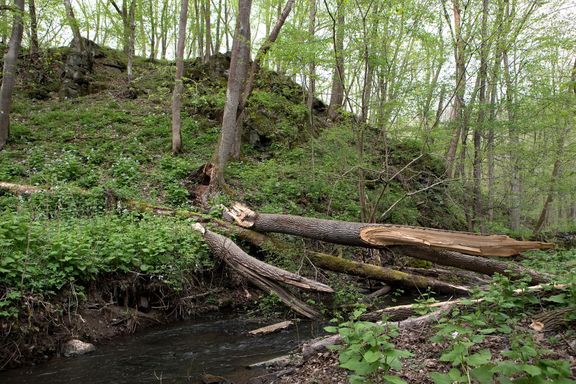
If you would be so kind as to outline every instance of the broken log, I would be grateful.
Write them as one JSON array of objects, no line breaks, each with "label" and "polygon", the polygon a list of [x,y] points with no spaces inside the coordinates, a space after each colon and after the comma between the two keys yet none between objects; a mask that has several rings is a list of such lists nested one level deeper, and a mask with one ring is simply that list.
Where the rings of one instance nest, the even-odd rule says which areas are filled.
[{"label": "broken log", "polygon": [[[257,213],[242,204],[235,203],[232,208],[225,210],[227,216],[235,221],[239,226],[252,229],[261,232],[272,232],[300,236],[338,244],[371,248],[386,248],[403,255],[431,261],[437,264],[446,265],[490,275],[497,273],[515,278],[524,275],[531,277],[533,283],[541,283],[547,280],[545,276],[534,271],[515,265],[491,259],[468,255],[452,251],[437,249],[420,245],[398,245],[388,246],[377,244],[372,244],[362,239],[361,234],[362,229],[382,226],[360,223],[310,218],[291,215]],[[430,229],[430,231],[444,232],[439,230]]]},{"label": "broken log", "polygon": [[300,288],[322,292],[335,292],[329,286],[267,264],[248,255],[230,239],[206,229],[201,224],[196,224],[192,227],[202,234],[213,254],[221,259],[228,265],[251,282],[266,292],[277,295],[279,299],[295,311],[306,317],[316,319],[321,315],[314,309],[300,300],[275,282],[280,282],[292,285]]},{"label": "broken log", "polygon": [[391,284],[400,285],[409,288],[415,288],[425,290],[429,288],[439,293],[460,294],[466,295],[470,293],[470,289],[468,287],[451,284],[432,278],[408,273],[384,267],[380,267],[372,264],[368,264],[330,255],[316,252],[308,252],[307,256],[316,267],[329,270],[336,272],[382,281]]},{"label": "broken log", "polygon": [[535,249],[548,249],[553,248],[554,244],[531,241],[519,241],[504,235],[481,235],[465,232],[446,231],[433,229],[394,225],[375,225],[369,227],[365,227],[360,230],[360,238],[369,244],[381,246],[402,245],[415,245],[426,246],[434,249],[449,250],[469,255],[507,257],[517,255],[524,251]]}]

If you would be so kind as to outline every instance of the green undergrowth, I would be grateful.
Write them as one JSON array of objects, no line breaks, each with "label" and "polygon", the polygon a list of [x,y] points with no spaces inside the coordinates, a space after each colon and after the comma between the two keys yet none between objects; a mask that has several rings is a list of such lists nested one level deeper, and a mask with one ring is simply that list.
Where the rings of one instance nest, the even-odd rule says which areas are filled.
[{"label": "green undergrowth", "polygon": [[23,208],[16,211],[4,210],[0,218],[0,289],[3,299],[0,317],[17,316],[18,299],[27,294],[40,294],[44,297],[54,295],[65,285],[71,283],[77,286],[86,286],[100,276],[110,272],[134,272],[143,274],[162,282],[176,291],[180,289],[189,275],[197,274],[214,266],[202,238],[191,230],[189,221],[154,216],[125,214],[99,214],[95,216],[72,217],[63,212],[61,217],[51,217],[44,212]]},{"label": "green undergrowth", "polygon": [[[475,292],[470,299],[463,300],[461,305],[453,307],[432,324],[428,336],[427,345],[437,346],[424,362],[416,358],[423,353],[418,348],[407,351],[395,346],[402,341],[394,337],[409,337],[409,333],[400,335],[395,323],[389,323],[383,318],[383,326],[359,320],[365,308],[361,307],[352,314],[350,320],[335,319],[336,326],[327,327],[327,331],[340,334],[344,343],[338,347],[340,366],[352,372],[351,382],[364,383],[406,383],[402,377],[406,369],[428,369],[418,365],[436,359],[441,369],[428,371],[426,378],[436,384],[548,383],[567,384],[575,383],[571,369],[570,354],[558,355],[558,349],[567,349],[563,344],[576,339],[576,332],[572,326],[576,321],[576,250],[562,250],[553,252],[531,252],[523,263],[551,274],[555,283],[567,285],[562,289],[555,289],[551,283],[536,291],[529,291],[529,278],[512,281],[502,275],[496,275],[487,289]],[[532,317],[539,312],[561,310],[556,317],[562,317],[565,324],[554,332],[537,334],[529,327]],[[430,309],[424,305],[431,302],[429,298],[418,301],[416,314],[423,315],[430,313]]]}]

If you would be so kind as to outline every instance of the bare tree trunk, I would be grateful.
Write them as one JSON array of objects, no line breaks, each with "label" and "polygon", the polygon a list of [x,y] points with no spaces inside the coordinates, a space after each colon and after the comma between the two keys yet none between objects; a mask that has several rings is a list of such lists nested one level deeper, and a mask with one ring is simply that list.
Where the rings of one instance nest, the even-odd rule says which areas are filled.
[{"label": "bare tree trunk", "polygon": [[248,69],[250,56],[250,13],[252,4],[252,0],[240,0],[232,51],[223,119],[222,128],[215,167],[215,177],[212,181],[220,185],[224,185],[224,170],[228,161],[233,156],[236,137],[236,124],[237,112]]},{"label": "bare tree trunk", "polygon": [[278,37],[280,31],[291,11],[294,4],[295,0],[287,0],[286,4],[275,25],[267,39],[262,45],[258,51],[248,74],[248,78],[244,86],[240,99],[237,112],[236,123],[236,137],[233,149],[232,158],[237,159],[240,157],[242,136],[243,132],[243,122],[245,114],[246,103],[253,90],[256,75],[259,73],[262,60]]},{"label": "bare tree trunk", "polygon": [[79,53],[83,52],[84,49],[81,35],[77,20],[75,17],[72,6],[69,0],[63,0],[69,25],[72,31],[76,51]]},{"label": "bare tree trunk", "polygon": [[39,50],[38,36],[37,29],[37,17],[36,13],[35,0],[29,0],[28,4],[30,16],[30,55],[35,58],[38,54]]},{"label": "bare tree trunk", "polygon": [[474,141],[473,183],[473,202],[474,210],[472,223],[474,228],[480,226],[481,232],[485,233],[483,218],[483,209],[481,189],[482,169],[482,144],[481,139],[485,123],[486,95],[488,48],[488,0],[483,0],[481,35],[480,59],[479,82],[479,109],[477,123],[473,133]]},{"label": "bare tree trunk", "polygon": [[332,78],[331,96],[328,111],[329,118],[333,120],[336,118],[338,110],[342,107],[344,99],[344,80],[345,76],[344,71],[344,40],[345,8],[343,0],[339,0],[337,3],[337,11],[336,20],[332,16],[332,34],[335,59],[335,65]]},{"label": "bare tree trunk", "polygon": [[[316,66],[313,60],[308,64],[308,81],[307,104],[309,113],[310,121],[310,125],[312,129],[313,121],[312,119],[313,115],[313,106],[315,94],[316,82]],[[308,32],[308,36],[310,43],[314,40],[316,28],[316,15],[317,9],[316,0],[309,0],[309,9]]]},{"label": "bare tree trunk", "polygon": [[248,279],[252,283],[256,285],[264,291],[275,294],[279,299],[295,311],[309,318],[319,318],[320,314],[310,306],[300,300],[277,284],[279,282],[295,286],[299,288],[330,293],[334,292],[332,288],[324,284],[302,277],[298,275],[267,264],[248,255],[233,242],[229,239],[225,237],[205,229],[201,225],[197,224],[193,228],[202,233],[209,247],[214,254],[221,259],[237,272]]},{"label": "bare tree trunk", "polygon": [[131,0],[128,16],[129,21],[128,40],[128,53],[127,74],[128,84],[133,80],[133,65],[135,50],[135,27],[136,29],[135,20],[136,4],[136,0]]},{"label": "bare tree trunk", "polygon": [[465,103],[464,99],[466,86],[466,72],[464,50],[464,41],[462,35],[462,27],[461,10],[459,0],[453,0],[454,40],[454,51],[456,66],[455,76],[456,86],[453,110],[453,116],[454,126],[449,146],[446,157],[446,161],[447,177],[451,179],[454,175],[454,167],[459,139],[465,129],[465,119],[464,115]]},{"label": "bare tree trunk", "polygon": [[164,60],[166,59],[167,50],[168,46],[168,31],[169,27],[168,22],[168,10],[169,0],[163,0],[162,8],[160,18],[160,31],[161,53],[161,59]]},{"label": "bare tree trunk", "polygon": [[16,67],[22,39],[23,31],[23,24],[22,17],[25,5],[23,0],[14,0],[15,11],[14,11],[12,31],[8,46],[8,50],[4,56],[2,84],[0,88],[0,151],[4,147],[9,136],[10,126],[10,116],[12,101],[12,95],[16,77]]},{"label": "bare tree trunk", "polygon": [[198,44],[197,49],[197,56],[202,59],[204,55],[204,25],[202,21],[202,17],[201,6],[198,2],[202,0],[194,0],[194,9],[196,18],[195,22],[197,39]]},{"label": "bare tree trunk", "polygon": [[182,152],[181,125],[181,101],[183,90],[183,81],[182,79],[184,71],[184,55],[186,32],[188,10],[189,0],[182,0],[179,20],[178,43],[176,55],[176,67],[175,84],[173,92],[172,113],[172,153],[175,154]]},{"label": "bare tree trunk", "polygon": [[221,37],[222,39],[221,31],[222,9],[222,0],[219,0],[218,3],[216,21],[216,28],[215,33],[216,39],[214,45],[213,54],[217,54],[220,50],[221,44]]},{"label": "bare tree trunk", "polygon": [[515,231],[520,230],[521,198],[520,194],[521,192],[520,167],[519,163],[518,148],[520,142],[517,127],[515,127],[515,117],[513,103],[513,97],[512,82],[509,65],[508,53],[505,49],[502,54],[503,61],[504,77],[506,88],[506,105],[508,117],[509,148],[509,155],[511,171],[510,180],[510,205],[509,210],[510,228]]},{"label": "bare tree trunk", "polygon": [[205,35],[206,39],[205,46],[204,62],[208,62],[212,53],[212,44],[211,21],[211,15],[210,0],[205,0],[203,3],[203,9],[205,25]]}]

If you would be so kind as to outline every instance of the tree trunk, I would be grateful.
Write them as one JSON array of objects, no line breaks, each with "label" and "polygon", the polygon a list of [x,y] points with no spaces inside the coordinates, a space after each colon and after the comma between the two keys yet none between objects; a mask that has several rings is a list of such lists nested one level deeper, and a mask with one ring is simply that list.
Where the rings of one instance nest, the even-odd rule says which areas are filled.
[{"label": "tree trunk", "polygon": [[135,50],[135,27],[136,29],[135,20],[136,4],[136,0],[131,0],[129,8],[128,17],[128,46],[128,52],[127,75],[127,79],[129,84],[133,79],[133,65]]},{"label": "tree trunk", "polygon": [[186,31],[189,0],[182,0],[179,20],[178,43],[176,55],[176,67],[175,84],[173,92],[172,111],[172,153],[175,154],[182,152],[181,125],[181,101],[183,90],[183,81],[182,79],[184,71],[184,54]]},{"label": "tree trunk", "polygon": [[[308,79],[307,100],[307,104],[310,121],[310,126],[312,130],[313,127],[313,106],[315,95],[316,89],[316,65],[313,59],[308,65]],[[308,37],[310,44],[314,41],[316,29],[316,13],[317,11],[316,0],[309,0],[309,9],[308,32]]]},{"label": "tree trunk", "polygon": [[229,239],[225,237],[205,229],[200,224],[196,224],[193,228],[201,232],[213,254],[221,259],[234,270],[265,291],[276,294],[280,300],[297,312],[309,318],[319,318],[320,316],[318,312],[279,286],[276,282],[280,282],[304,289],[322,292],[333,293],[333,289],[326,285],[283,270],[265,263],[248,255],[233,242]]},{"label": "tree trunk", "polygon": [[4,57],[2,84],[0,88],[0,151],[4,147],[9,137],[10,125],[10,116],[12,101],[12,94],[16,79],[16,67],[22,39],[23,31],[23,26],[22,15],[24,12],[24,0],[14,0],[14,4],[15,8],[14,13],[12,31],[8,45],[8,49]]},{"label": "tree trunk", "polygon": [[446,161],[447,177],[451,179],[454,175],[454,166],[459,140],[462,133],[466,128],[464,115],[465,103],[464,99],[466,86],[466,71],[464,51],[464,42],[462,34],[462,25],[461,10],[459,0],[453,0],[453,10],[454,38],[455,74],[455,91],[453,115],[454,126],[449,146],[446,157]]},{"label": "tree trunk", "polygon": [[161,55],[161,59],[166,61],[166,57],[168,45],[168,31],[169,27],[168,18],[168,10],[169,0],[163,0],[161,13],[160,18],[160,33]]},{"label": "tree trunk", "polygon": [[33,57],[37,57],[39,50],[39,46],[37,28],[37,17],[35,4],[35,0],[29,0],[30,26],[30,55]]},{"label": "tree trunk", "polygon": [[205,63],[209,62],[210,57],[212,53],[212,42],[211,21],[210,0],[205,0],[203,3],[203,10],[205,25],[205,35],[206,39],[205,46],[204,61]]},{"label": "tree trunk", "polygon": [[345,76],[344,71],[344,29],[345,19],[344,10],[345,6],[343,0],[339,0],[337,3],[337,10],[336,21],[333,17],[332,24],[333,44],[335,59],[335,65],[332,77],[331,95],[328,110],[328,117],[333,120],[336,118],[338,110],[342,107],[344,99],[344,80]]},{"label": "tree trunk", "polygon": [[[570,126],[568,122],[566,127],[560,134],[557,140],[555,153],[556,157],[551,176],[549,191],[540,215],[533,232],[534,235],[538,234],[543,228],[547,217],[548,217],[551,206],[557,193],[557,188],[561,170],[562,159],[565,149],[565,142],[570,133]],[[571,71],[571,76],[570,76],[572,85],[568,91],[576,96],[576,60],[575,58],[573,67]]]},{"label": "tree trunk", "polygon": [[220,185],[224,185],[224,171],[227,163],[234,153],[237,138],[236,131],[236,125],[237,113],[248,69],[250,56],[250,49],[249,44],[251,40],[250,25],[250,13],[252,4],[252,0],[240,0],[236,25],[235,35],[233,43],[225,104],[223,116],[222,130],[218,147],[217,160],[215,167],[215,182]]},{"label": "tree trunk", "polygon": [[[388,248],[398,253],[417,258],[431,261],[437,264],[446,265],[491,275],[495,273],[516,277],[524,273],[530,276],[534,282],[544,282],[544,277],[537,273],[515,265],[490,259],[467,255],[452,251],[434,249],[428,246],[412,245],[385,245],[381,243],[365,241],[361,235],[364,229],[377,228],[399,228],[399,226],[385,226],[378,224],[368,224],[330,220],[318,219],[289,215],[257,213],[237,203],[231,210],[227,210],[227,214],[240,226],[263,232],[275,232],[305,237],[338,244],[371,248]],[[552,246],[545,243],[531,242],[518,242],[522,245],[528,243],[530,248],[549,248]],[[422,229],[431,233],[447,233],[445,231],[430,229]],[[420,244],[424,241],[420,239],[413,244]],[[457,232],[451,232],[455,234],[462,235]],[[477,235],[480,239],[485,237]]]},{"label": "tree trunk", "polygon": [[154,5],[157,2],[151,1],[149,2],[150,24],[150,58],[153,62],[156,58],[156,28],[157,30],[156,21],[156,16],[155,12]]},{"label": "tree trunk", "polygon": [[232,158],[239,159],[241,150],[241,140],[243,132],[243,123],[247,101],[253,90],[256,75],[259,73],[262,60],[278,37],[280,31],[291,11],[294,4],[295,0],[288,0],[283,10],[270,34],[267,39],[262,45],[258,51],[249,71],[247,80],[244,85],[237,110],[235,139],[232,154]]},{"label": "tree trunk", "polygon": [[429,288],[437,292],[452,294],[469,294],[470,290],[466,287],[451,284],[432,278],[417,275],[375,265],[358,262],[340,257],[330,255],[317,252],[307,252],[307,256],[313,264],[317,267],[335,272],[342,273],[384,282],[393,285],[399,285],[410,289],[415,288],[423,291]]}]

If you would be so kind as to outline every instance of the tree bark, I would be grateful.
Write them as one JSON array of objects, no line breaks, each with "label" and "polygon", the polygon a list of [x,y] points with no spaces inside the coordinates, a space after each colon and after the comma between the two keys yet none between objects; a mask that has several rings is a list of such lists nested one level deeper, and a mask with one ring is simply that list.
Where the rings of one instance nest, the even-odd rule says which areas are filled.
[{"label": "tree bark", "polygon": [[268,292],[276,294],[283,302],[295,311],[309,318],[320,318],[319,313],[311,307],[298,299],[278,285],[276,282],[280,282],[304,289],[330,293],[334,292],[333,289],[326,285],[283,270],[279,268],[269,265],[248,255],[229,239],[225,237],[205,229],[200,224],[196,224],[194,228],[200,232],[204,237],[211,251],[233,269],[262,289]]},{"label": "tree bark", "polygon": [[179,21],[178,43],[176,55],[176,67],[175,84],[173,92],[172,111],[172,154],[179,154],[182,150],[181,127],[181,101],[183,90],[183,81],[182,79],[184,71],[184,55],[186,32],[188,10],[189,0],[182,0]]},{"label": "tree bark", "polygon": [[237,112],[248,69],[250,54],[250,13],[252,4],[252,0],[240,0],[236,25],[235,35],[233,43],[226,97],[226,101],[224,109],[222,127],[217,156],[217,161],[215,165],[215,177],[214,182],[220,185],[224,185],[224,171],[227,163],[233,155],[237,137],[236,132],[236,126]]},{"label": "tree bark", "polygon": [[307,256],[313,264],[317,267],[335,272],[381,281],[388,284],[404,286],[404,288],[425,290],[429,288],[436,292],[444,293],[465,295],[470,294],[470,290],[466,287],[447,283],[436,279],[417,275],[375,265],[358,262],[340,257],[330,255],[317,252],[308,252]]},{"label": "tree bark", "polygon": [[136,0],[131,0],[128,13],[128,50],[127,54],[128,58],[127,69],[127,79],[129,84],[133,79],[133,65],[135,50],[135,27],[136,29],[135,20],[136,4]]},{"label": "tree bark", "polygon": [[[387,248],[404,255],[431,261],[437,264],[446,265],[491,275],[497,273],[514,277],[525,274],[531,277],[533,282],[545,282],[545,277],[533,271],[511,264],[490,259],[467,255],[451,251],[434,249],[426,246],[410,245],[395,245],[389,246],[378,244],[372,244],[362,239],[361,232],[364,228],[384,227],[377,224],[369,224],[309,218],[290,215],[255,213],[246,207],[236,204],[232,210],[227,210],[227,214],[235,220],[240,226],[262,232],[274,232],[300,236],[338,244],[371,248]],[[444,231],[428,229],[428,231],[440,233]]]},{"label": "tree bark", "polygon": [[465,103],[464,99],[466,86],[466,71],[464,51],[464,40],[462,34],[462,26],[461,9],[459,0],[453,0],[453,6],[454,41],[455,71],[455,93],[453,111],[453,116],[454,126],[449,147],[447,152],[446,159],[447,178],[452,178],[454,175],[454,166],[459,139],[462,133],[465,129],[464,125],[465,123],[464,115]]},{"label": "tree bark", "polygon": [[37,16],[36,11],[35,0],[29,0],[28,5],[30,17],[30,55],[33,57],[37,57],[39,50],[39,46],[37,28]]},{"label": "tree bark", "polygon": [[14,6],[15,6],[11,36],[8,45],[8,49],[4,57],[2,84],[0,88],[0,150],[2,150],[8,140],[10,128],[10,115],[12,103],[12,94],[16,79],[16,67],[22,39],[23,31],[23,25],[22,16],[24,12],[24,0],[14,0]]},{"label": "tree bark", "polygon": [[255,79],[260,70],[262,60],[278,37],[280,31],[291,11],[294,4],[295,0],[288,0],[281,14],[267,39],[259,49],[248,73],[248,78],[243,88],[238,107],[236,117],[235,138],[232,155],[232,158],[239,159],[241,150],[241,140],[243,132],[243,123],[247,101],[253,90]]},{"label": "tree bark", "polygon": [[[555,155],[556,157],[551,175],[550,186],[545,202],[540,215],[533,232],[534,235],[538,234],[543,228],[555,197],[557,193],[559,179],[561,171],[562,159],[565,149],[565,142],[570,133],[570,125],[567,123],[566,127],[560,134],[557,139],[555,150]],[[569,92],[576,96],[576,60],[575,58],[573,67],[571,70],[571,87],[569,87]]]},{"label": "tree bark", "polygon": [[334,55],[335,55],[335,64],[332,79],[331,95],[328,110],[328,117],[333,120],[335,119],[340,108],[342,107],[344,99],[344,58],[343,54],[344,46],[344,26],[345,22],[344,7],[344,1],[340,0],[337,3],[337,11],[336,20],[332,20],[333,25],[332,27]]}]

